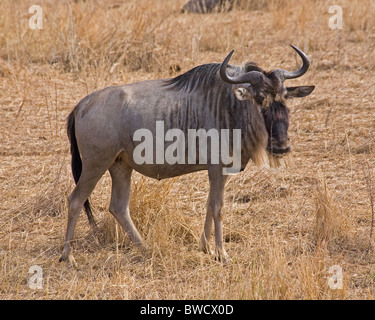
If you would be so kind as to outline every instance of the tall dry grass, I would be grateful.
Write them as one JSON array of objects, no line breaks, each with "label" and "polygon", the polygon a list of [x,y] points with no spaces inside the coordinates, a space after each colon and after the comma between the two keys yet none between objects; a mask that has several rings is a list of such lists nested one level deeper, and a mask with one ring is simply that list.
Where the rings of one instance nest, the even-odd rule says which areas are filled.
[{"label": "tall dry grass", "polygon": [[[277,0],[238,1],[234,11],[209,15],[179,14],[183,1],[120,0],[66,1],[20,1],[4,0],[0,12],[0,159],[0,298],[5,299],[353,299],[374,299],[374,254],[370,238],[373,207],[369,176],[374,176],[374,127],[372,101],[374,94],[375,29],[373,0],[340,1],[344,15],[342,31],[328,28],[329,4],[322,0],[307,1]],[[299,61],[289,46],[291,42],[306,51],[312,62],[309,73],[289,85],[316,84],[314,94],[301,101],[292,101],[290,134],[294,152],[288,159],[288,165],[281,171],[259,169],[250,164],[244,172],[230,178],[226,186],[224,238],[233,262],[224,266],[198,251],[198,241],[203,225],[208,187],[207,174],[203,172],[159,182],[135,174],[132,181],[131,214],[150,250],[146,253],[138,251],[108,212],[110,197],[110,178],[108,173],[101,179],[91,198],[100,229],[94,234],[82,215],[78,223],[73,251],[79,267],[73,268],[58,263],[66,225],[66,197],[73,189],[65,127],[66,116],[81,98],[92,91],[110,85],[154,78],[171,77],[201,63],[220,61],[234,48],[233,64],[253,60],[266,69],[299,67]],[[43,7],[43,30],[28,29],[29,6],[38,3]],[[28,270],[33,264],[43,267],[44,281],[42,290],[30,290]],[[343,267],[343,289],[335,290],[328,286],[329,270],[334,264]]]}]

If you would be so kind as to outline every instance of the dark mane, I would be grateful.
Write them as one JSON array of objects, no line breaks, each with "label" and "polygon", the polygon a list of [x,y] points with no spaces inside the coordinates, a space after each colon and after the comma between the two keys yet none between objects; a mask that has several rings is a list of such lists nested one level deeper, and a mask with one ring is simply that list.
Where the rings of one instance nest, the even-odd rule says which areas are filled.
[{"label": "dark mane", "polygon": [[269,73],[259,67],[256,63],[252,62],[248,62],[246,63],[245,63],[243,68],[244,72],[257,71],[261,72],[266,75]]},{"label": "dark mane", "polygon": [[218,71],[221,65],[216,63],[212,63],[210,64],[205,64],[194,68],[174,78],[165,80],[166,82],[166,86],[170,86],[171,89],[182,90],[189,93],[193,91],[197,88],[201,86],[207,87],[212,87],[215,83],[215,79]]},{"label": "dark mane", "polygon": [[[170,79],[165,79],[165,86],[169,86],[170,89],[172,89],[189,93],[202,86],[206,89],[214,86],[217,74],[220,68],[221,64],[217,63],[211,63],[198,66],[182,74]],[[254,62],[246,62],[243,67],[228,66],[232,73],[236,74],[245,72],[256,71],[262,72],[264,75],[268,76],[269,72],[262,69]]]}]

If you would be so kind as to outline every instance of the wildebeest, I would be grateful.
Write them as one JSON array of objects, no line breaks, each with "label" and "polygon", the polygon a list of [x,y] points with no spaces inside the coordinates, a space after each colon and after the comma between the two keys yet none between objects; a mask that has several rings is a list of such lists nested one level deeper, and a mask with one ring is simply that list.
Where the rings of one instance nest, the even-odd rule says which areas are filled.
[{"label": "wildebeest", "polygon": [[210,13],[215,11],[220,12],[230,11],[231,10],[233,6],[234,0],[189,0],[181,9],[182,13],[188,12],[189,13]]},{"label": "wildebeest", "polygon": [[[71,244],[77,220],[83,205],[91,224],[95,225],[88,200],[95,186],[104,173],[109,170],[112,181],[112,192],[109,210],[136,245],[143,247],[143,239],[132,222],[129,211],[129,202],[132,170],[159,180],[201,170],[208,170],[210,188],[207,204],[207,212],[203,231],[200,240],[200,249],[206,253],[211,253],[209,242],[213,221],[215,229],[215,258],[224,261],[228,258],[223,246],[222,213],[224,187],[227,175],[223,174],[223,168],[229,165],[221,160],[216,164],[209,156],[213,150],[208,143],[207,162],[191,164],[188,160],[173,164],[156,162],[139,164],[133,157],[140,140],[135,139],[135,132],[144,129],[152,135],[157,134],[156,123],[162,121],[166,130],[176,128],[187,135],[192,129],[211,130],[240,130],[240,163],[242,171],[251,158],[257,165],[265,160],[266,151],[271,156],[282,156],[290,151],[288,134],[289,120],[289,111],[286,104],[288,98],[308,96],[313,90],[315,86],[285,87],[284,81],[302,76],[308,69],[310,64],[306,55],[296,47],[292,46],[304,63],[298,71],[288,71],[281,69],[266,72],[253,63],[248,63],[241,67],[228,65],[233,50],[222,63],[212,63],[199,66],[174,78],[144,81],[120,86],[112,86],[90,94],[81,100],[67,118],[67,131],[70,142],[73,174],[76,186],[68,198],[68,221],[65,241],[60,261],[65,260],[74,261],[71,252]],[[152,159],[157,158],[157,141],[150,145]],[[162,147],[166,149],[171,145],[172,139]],[[187,140],[182,147],[187,150],[188,146]]]}]

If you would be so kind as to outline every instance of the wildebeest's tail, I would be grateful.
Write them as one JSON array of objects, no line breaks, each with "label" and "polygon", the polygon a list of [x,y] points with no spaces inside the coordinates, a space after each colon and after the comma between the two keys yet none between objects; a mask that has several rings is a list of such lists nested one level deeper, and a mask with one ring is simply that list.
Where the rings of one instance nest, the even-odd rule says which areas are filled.
[{"label": "wildebeest's tail", "polygon": [[[81,175],[82,169],[82,162],[79,151],[76,138],[75,131],[75,120],[74,111],[68,116],[67,123],[67,134],[70,141],[70,148],[72,159],[71,163],[73,175],[76,185]],[[96,223],[92,213],[91,207],[88,198],[84,204],[84,208],[88,218],[90,224],[95,227]]]}]

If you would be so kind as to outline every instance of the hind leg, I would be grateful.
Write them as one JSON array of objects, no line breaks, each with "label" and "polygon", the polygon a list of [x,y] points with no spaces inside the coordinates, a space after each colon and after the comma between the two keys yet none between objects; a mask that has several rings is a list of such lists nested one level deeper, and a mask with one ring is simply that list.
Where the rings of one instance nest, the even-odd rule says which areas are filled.
[{"label": "hind leg", "polygon": [[75,264],[74,258],[71,253],[71,241],[73,240],[74,232],[79,215],[84,204],[94,189],[97,183],[107,169],[107,166],[102,165],[100,169],[98,166],[83,164],[82,172],[78,182],[72,193],[68,197],[68,220],[67,227],[62,255],[59,261],[67,261],[71,264]]},{"label": "hind leg", "polygon": [[109,210],[116,219],[127,234],[133,243],[135,243],[139,247],[144,247],[143,240],[136,228],[130,216],[129,207],[129,201],[131,186],[131,181],[132,169],[126,165],[122,163],[121,158],[117,158],[114,164],[109,169],[111,175],[112,181],[112,192],[110,206]]}]

